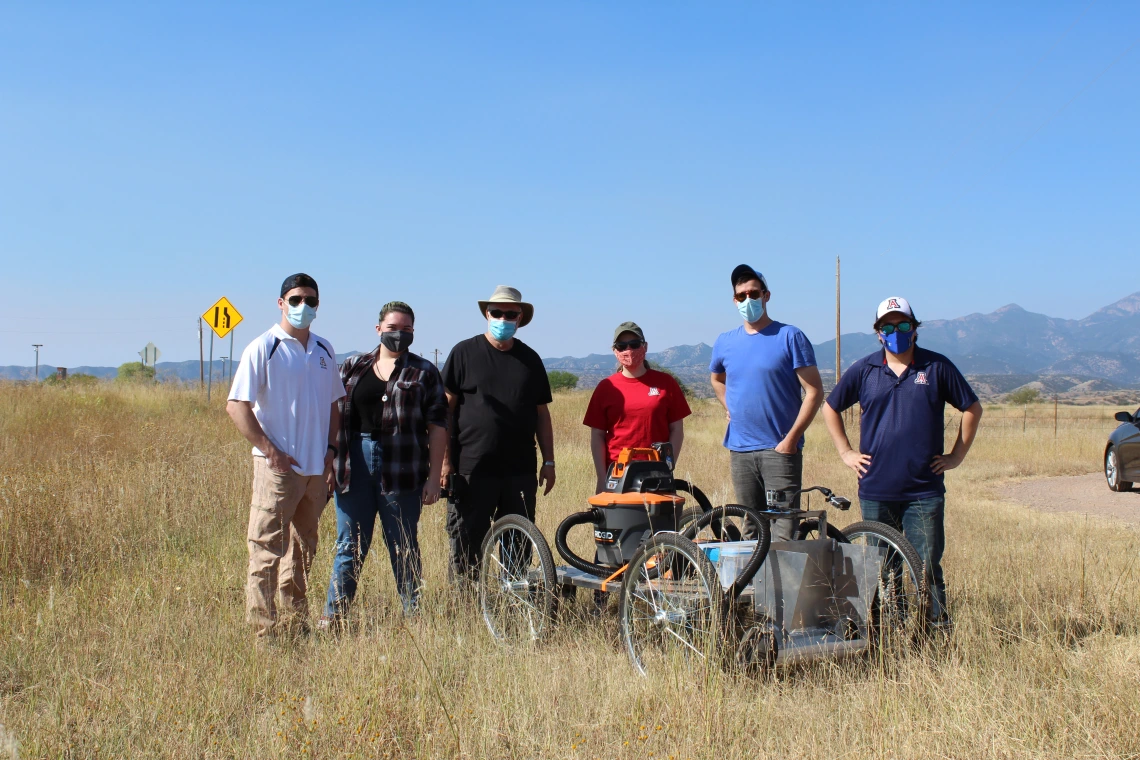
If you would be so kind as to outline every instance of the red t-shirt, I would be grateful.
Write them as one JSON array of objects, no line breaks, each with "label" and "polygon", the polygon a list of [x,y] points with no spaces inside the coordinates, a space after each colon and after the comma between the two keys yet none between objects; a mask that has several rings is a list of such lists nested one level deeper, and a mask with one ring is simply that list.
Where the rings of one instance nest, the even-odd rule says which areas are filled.
[{"label": "red t-shirt", "polygon": [[677,382],[668,374],[649,368],[640,378],[630,378],[618,372],[600,382],[592,394],[583,422],[587,426],[605,431],[607,466],[616,460],[623,448],[649,448],[653,443],[669,441],[668,425],[689,415],[691,411]]}]

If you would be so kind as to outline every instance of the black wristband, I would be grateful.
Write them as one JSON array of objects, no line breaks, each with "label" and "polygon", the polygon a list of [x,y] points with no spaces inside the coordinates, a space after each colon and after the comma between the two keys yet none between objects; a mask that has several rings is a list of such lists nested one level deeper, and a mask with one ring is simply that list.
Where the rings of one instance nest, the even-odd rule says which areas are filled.
[{"label": "black wristband", "polygon": [[331,450],[334,454],[334,456],[339,455],[339,453],[338,448],[334,445],[330,443],[329,445],[328,443],[328,450]]}]

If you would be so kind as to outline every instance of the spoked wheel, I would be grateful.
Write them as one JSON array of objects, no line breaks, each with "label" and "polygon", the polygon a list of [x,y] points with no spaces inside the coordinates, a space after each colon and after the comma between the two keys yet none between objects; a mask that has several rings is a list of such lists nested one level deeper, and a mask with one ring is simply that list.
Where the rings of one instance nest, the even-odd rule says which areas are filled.
[{"label": "spoked wheel", "polygon": [[506,644],[535,641],[543,637],[553,625],[555,607],[556,575],[554,561],[549,547],[541,533],[533,523],[520,515],[508,515],[495,522],[483,543],[479,582],[480,607],[487,627],[496,640]]},{"label": "spoked wheel", "polygon": [[716,570],[703,551],[691,541],[677,534],[661,533],[648,540],[630,562],[621,588],[619,614],[622,640],[632,664],[642,675],[662,670],[673,662],[719,666],[725,637],[724,614],[724,596]]},{"label": "spoked wheel", "polygon": [[893,637],[918,637],[925,627],[930,604],[930,590],[925,578],[923,565],[917,552],[901,533],[886,525],[875,521],[860,521],[849,526],[842,531],[851,544],[877,549],[881,552],[882,562],[871,612],[872,634],[880,644]]},{"label": "spoked wheel", "polygon": [[[698,543],[711,541],[730,542],[738,541],[742,539],[743,532],[740,518],[725,517],[715,519],[711,524],[700,531],[695,539]],[[678,533],[683,533],[687,527],[700,518],[709,510],[703,510],[698,507],[691,507],[684,510],[678,524]]]},{"label": "spoked wheel", "polygon": [[1131,490],[1133,485],[1132,483],[1122,480],[1119,459],[1115,446],[1109,446],[1105,456],[1105,475],[1107,484],[1110,490],[1118,492]]}]

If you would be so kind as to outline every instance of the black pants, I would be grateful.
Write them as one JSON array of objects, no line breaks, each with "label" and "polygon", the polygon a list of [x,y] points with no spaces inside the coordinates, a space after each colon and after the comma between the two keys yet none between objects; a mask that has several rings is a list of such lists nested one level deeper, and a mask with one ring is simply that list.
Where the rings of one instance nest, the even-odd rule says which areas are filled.
[{"label": "black pants", "polygon": [[449,578],[453,583],[477,579],[482,545],[493,521],[510,514],[522,515],[533,522],[535,515],[537,486],[537,474],[497,476],[474,473],[466,478],[468,484],[459,501],[448,501],[446,528],[450,546]]}]

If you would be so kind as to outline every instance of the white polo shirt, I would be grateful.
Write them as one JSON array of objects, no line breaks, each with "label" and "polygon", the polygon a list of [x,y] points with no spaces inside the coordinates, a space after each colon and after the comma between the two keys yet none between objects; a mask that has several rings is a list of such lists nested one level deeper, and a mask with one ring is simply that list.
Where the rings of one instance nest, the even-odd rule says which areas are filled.
[{"label": "white polo shirt", "polygon": [[[299,464],[294,470],[306,476],[322,474],[328,445],[331,404],[345,395],[332,344],[310,331],[307,347],[276,324],[245,347],[235,374],[228,399],[250,402],[255,416],[269,439],[277,448],[294,458]],[[252,454],[259,456],[265,455],[255,447]]]}]

